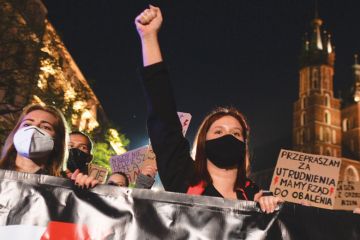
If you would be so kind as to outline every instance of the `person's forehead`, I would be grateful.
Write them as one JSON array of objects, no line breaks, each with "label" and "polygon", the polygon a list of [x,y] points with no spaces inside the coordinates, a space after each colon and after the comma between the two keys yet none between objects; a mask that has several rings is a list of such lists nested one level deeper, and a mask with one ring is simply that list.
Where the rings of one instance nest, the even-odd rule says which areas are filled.
[{"label": "person's forehead", "polygon": [[89,143],[89,142],[88,138],[80,134],[70,134],[70,139],[69,137],[70,142],[82,144],[88,145]]},{"label": "person's forehead", "polygon": [[52,114],[48,112],[41,110],[35,110],[28,113],[24,116],[23,121],[30,120],[41,121],[46,122],[50,124],[55,125],[57,121],[56,117]]},{"label": "person's forehead", "polygon": [[232,116],[225,116],[218,119],[212,123],[211,128],[220,127],[226,127],[237,128],[242,129],[241,125],[237,119]]},{"label": "person's forehead", "polygon": [[114,174],[110,176],[109,180],[116,181],[116,182],[125,181],[125,180],[124,176],[123,176],[119,174]]}]

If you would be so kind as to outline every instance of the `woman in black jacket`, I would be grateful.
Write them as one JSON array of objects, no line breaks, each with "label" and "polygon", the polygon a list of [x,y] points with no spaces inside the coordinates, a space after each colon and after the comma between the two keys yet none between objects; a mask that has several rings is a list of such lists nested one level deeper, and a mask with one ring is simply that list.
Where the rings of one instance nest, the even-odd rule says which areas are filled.
[{"label": "woman in black jacket", "polygon": [[190,149],[188,141],[183,137],[181,125],[177,115],[176,103],[174,99],[167,69],[163,61],[157,36],[162,22],[162,16],[159,8],[151,6],[145,10],[134,20],[142,43],[143,63],[144,67],[142,71],[144,88],[147,101],[148,117],[148,130],[153,149],[156,155],[158,169],[163,185],[167,191],[179,192],[191,194],[221,197],[229,199],[238,199],[258,201],[262,210],[268,212],[273,212],[281,198],[270,196],[264,196],[257,186],[247,178],[247,170],[249,166],[248,142],[249,132],[249,127],[243,115],[236,108],[217,108],[205,118],[199,129],[195,142],[196,148],[195,162],[190,155]]}]

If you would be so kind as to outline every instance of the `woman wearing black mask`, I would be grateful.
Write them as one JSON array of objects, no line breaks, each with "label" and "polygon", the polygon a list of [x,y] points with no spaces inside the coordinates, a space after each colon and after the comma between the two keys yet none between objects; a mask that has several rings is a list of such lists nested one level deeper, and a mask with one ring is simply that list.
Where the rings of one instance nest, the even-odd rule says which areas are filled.
[{"label": "woman wearing black mask", "polygon": [[90,138],[85,134],[79,131],[75,131],[70,134],[68,148],[69,146],[69,157],[66,165],[67,167],[66,172],[66,176],[74,180],[76,185],[83,188],[95,187],[99,182],[92,176],[88,176],[88,165],[92,159],[94,155],[91,155],[92,147],[92,143]]},{"label": "woman wearing black mask", "polygon": [[218,108],[208,115],[200,126],[194,145],[196,149],[195,161],[191,158],[189,143],[183,136],[180,122],[177,116],[176,104],[174,100],[167,70],[163,62],[157,35],[162,22],[162,16],[159,8],[151,6],[134,19],[141,40],[144,68],[142,72],[143,81],[148,108],[148,131],[157,161],[157,167],[163,184],[167,191],[180,192],[192,194],[222,197],[229,199],[238,199],[259,201],[262,211],[273,212],[278,203],[281,199],[271,196],[263,196],[256,185],[246,177],[249,164],[248,144],[249,128],[243,115],[237,110],[233,108]]},{"label": "woman wearing black mask", "polygon": [[84,174],[88,174],[88,165],[91,161],[93,157],[91,154],[92,148],[92,143],[89,137],[85,134],[79,131],[75,131],[70,133],[69,138],[69,145],[68,143],[69,150],[69,154],[67,162],[67,176],[71,176],[71,173],[75,172],[76,169],[79,169],[80,172]]}]

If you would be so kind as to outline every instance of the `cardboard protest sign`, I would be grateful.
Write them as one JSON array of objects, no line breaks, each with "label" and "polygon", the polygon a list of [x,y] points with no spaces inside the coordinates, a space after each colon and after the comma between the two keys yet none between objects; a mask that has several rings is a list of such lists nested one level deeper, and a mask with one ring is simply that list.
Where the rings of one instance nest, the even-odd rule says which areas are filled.
[{"label": "cardboard protest sign", "polygon": [[274,172],[270,189],[275,195],[280,197],[287,201],[301,204],[304,202],[308,202],[311,206],[328,209],[333,209],[335,202],[335,196],[341,163],[341,158],[311,154],[281,149]]},{"label": "cardboard protest sign", "polygon": [[143,164],[146,154],[148,150],[148,145],[141,147],[127,152],[121,155],[117,155],[110,158],[110,163],[112,171],[113,172],[122,172],[126,174],[128,178],[130,183],[134,183],[136,179],[136,176],[139,174],[141,165]]},{"label": "cardboard protest sign", "polygon": [[353,210],[357,207],[360,207],[360,182],[344,181],[339,181],[338,184],[336,194],[336,199],[334,209],[341,210]]},{"label": "cardboard protest sign", "polygon": [[108,170],[104,167],[91,163],[88,166],[88,175],[93,177],[99,181],[100,183],[104,184],[106,181],[108,173]]},{"label": "cardboard protest sign", "polygon": [[[141,168],[146,166],[151,165],[156,167],[156,158],[155,154],[152,149],[151,145],[147,145],[125,153],[124,154],[111,157],[110,162],[111,167],[113,172],[121,172],[125,173],[128,177],[130,183],[134,184],[138,175],[140,174]],[[188,113],[178,112],[178,115],[182,126],[183,134],[185,137],[192,116]]]}]

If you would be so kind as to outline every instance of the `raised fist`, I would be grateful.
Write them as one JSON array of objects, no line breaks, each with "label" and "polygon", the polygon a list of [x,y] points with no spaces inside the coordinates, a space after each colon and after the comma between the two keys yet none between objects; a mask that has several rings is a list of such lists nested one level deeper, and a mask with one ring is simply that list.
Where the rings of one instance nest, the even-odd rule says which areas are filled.
[{"label": "raised fist", "polygon": [[156,35],[160,28],[162,23],[162,15],[160,9],[151,5],[150,5],[148,9],[146,9],[135,18],[135,24],[138,32],[141,38],[148,37],[146,36],[152,35]]}]

